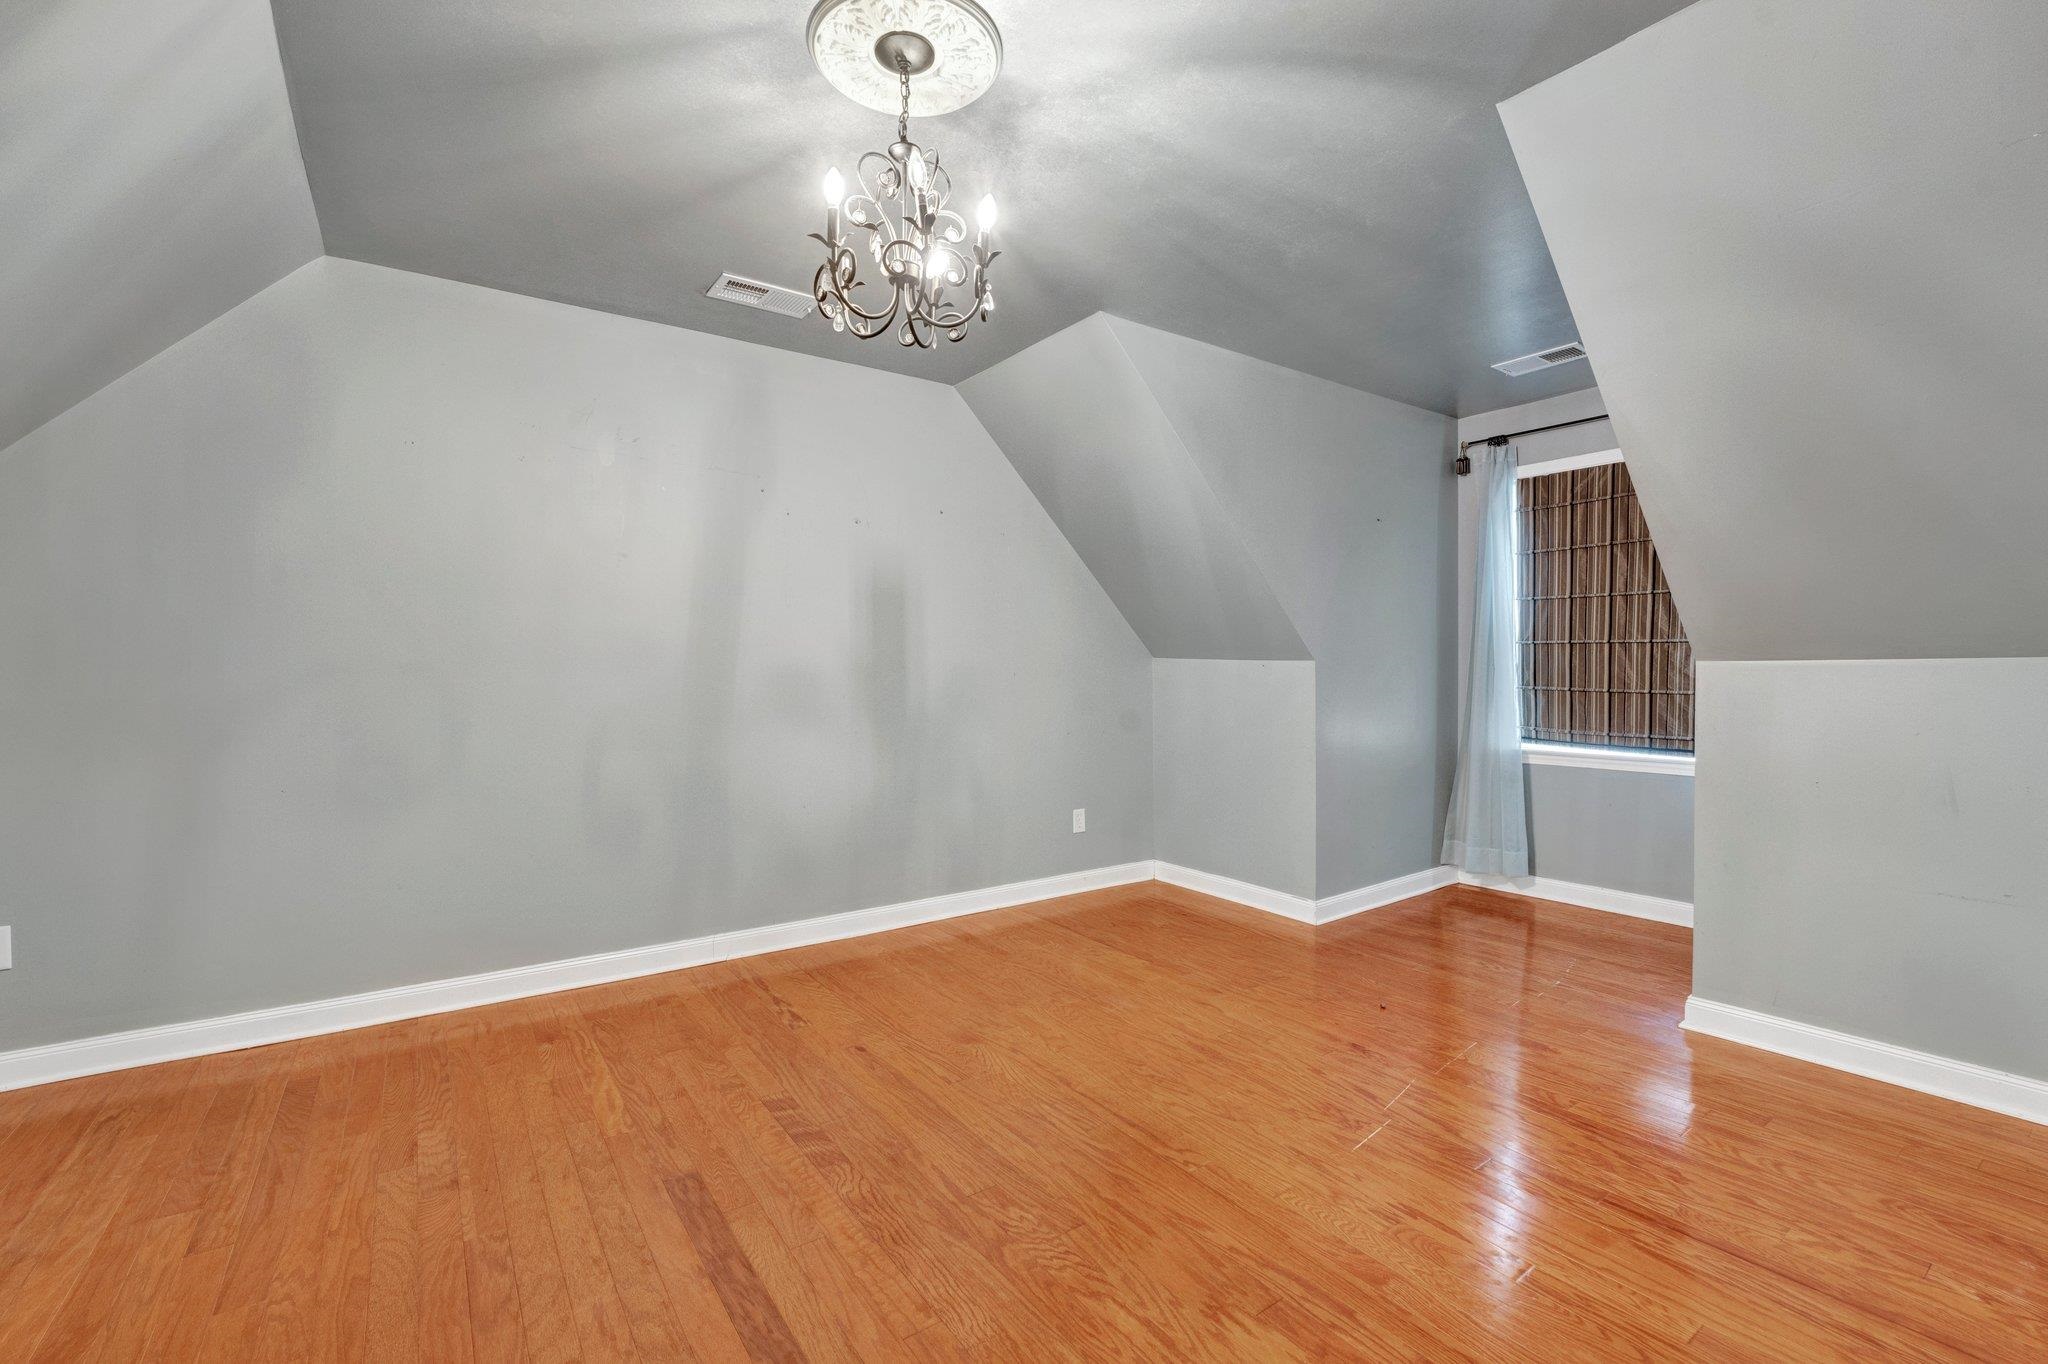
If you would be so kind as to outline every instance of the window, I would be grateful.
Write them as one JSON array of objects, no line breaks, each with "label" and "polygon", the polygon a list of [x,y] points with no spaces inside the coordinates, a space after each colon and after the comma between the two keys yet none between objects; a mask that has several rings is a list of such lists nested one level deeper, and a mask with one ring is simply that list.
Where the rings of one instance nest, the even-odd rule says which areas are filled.
[{"label": "window", "polygon": [[1624,464],[1614,463],[1524,477],[1518,484],[1517,590],[1522,647],[1521,708],[1524,742],[1690,753],[1693,747],[1694,661]]}]

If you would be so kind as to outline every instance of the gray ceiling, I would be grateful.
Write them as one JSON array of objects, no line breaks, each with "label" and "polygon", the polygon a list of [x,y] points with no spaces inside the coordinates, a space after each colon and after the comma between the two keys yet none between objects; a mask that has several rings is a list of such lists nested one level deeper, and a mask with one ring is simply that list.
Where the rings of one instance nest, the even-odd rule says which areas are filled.
[{"label": "gray ceiling", "polygon": [[838,96],[812,66],[802,38],[810,0],[275,0],[277,28],[311,186],[328,252],[954,382],[1099,309],[1442,412],[1476,412],[1590,385],[1584,364],[1509,381],[1486,366],[1577,334],[1493,105],[1678,9],[1682,0],[1297,0],[1296,4],[1175,0],[990,0],[1007,45],[1004,76],[978,104],[912,129],[943,152],[967,201],[992,188],[1004,205],[998,312],[985,332],[934,354],[834,337],[817,317],[793,322],[702,297],[721,269],[809,289],[821,172],[887,140],[889,121]]}]

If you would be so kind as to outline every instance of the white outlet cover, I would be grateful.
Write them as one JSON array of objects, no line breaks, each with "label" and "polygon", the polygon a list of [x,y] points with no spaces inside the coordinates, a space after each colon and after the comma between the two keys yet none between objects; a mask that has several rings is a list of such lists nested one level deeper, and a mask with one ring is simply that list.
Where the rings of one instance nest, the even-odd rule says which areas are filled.
[{"label": "white outlet cover", "polygon": [[11,969],[12,964],[11,953],[11,927],[5,926],[0,926],[0,970]]},{"label": "white outlet cover", "polygon": [[1084,808],[1078,808],[1072,811],[1072,831],[1078,834],[1086,831],[1086,812]]}]

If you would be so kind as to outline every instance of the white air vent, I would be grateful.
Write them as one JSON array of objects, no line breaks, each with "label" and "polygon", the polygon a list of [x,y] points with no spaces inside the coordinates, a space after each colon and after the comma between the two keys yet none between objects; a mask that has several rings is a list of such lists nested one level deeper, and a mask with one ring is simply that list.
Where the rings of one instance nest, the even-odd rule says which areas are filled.
[{"label": "white air vent", "polygon": [[1587,352],[1577,343],[1563,345],[1495,364],[1490,366],[1505,375],[1519,376],[1559,364],[1587,358]]},{"label": "white air vent", "polygon": [[724,274],[706,291],[708,297],[737,303],[791,317],[805,317],[813,311],[815,303],[811,297],[797,291],[734,275],[728,272]]}]

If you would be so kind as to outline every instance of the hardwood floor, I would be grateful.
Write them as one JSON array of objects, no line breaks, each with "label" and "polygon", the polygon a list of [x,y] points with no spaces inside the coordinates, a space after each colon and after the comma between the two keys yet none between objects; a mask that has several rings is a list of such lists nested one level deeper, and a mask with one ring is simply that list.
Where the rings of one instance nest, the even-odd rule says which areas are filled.
[{"label": "hardwood floor", "polygon": [[2048,1358],[2048,1130],[1679,1031],[1689,972],[1687,931],[1471,889],[1446,890],[1316,930],[1149,882],[870,938],[362,1031],[0,1095],[0,1359],[1370,1360]]}]

